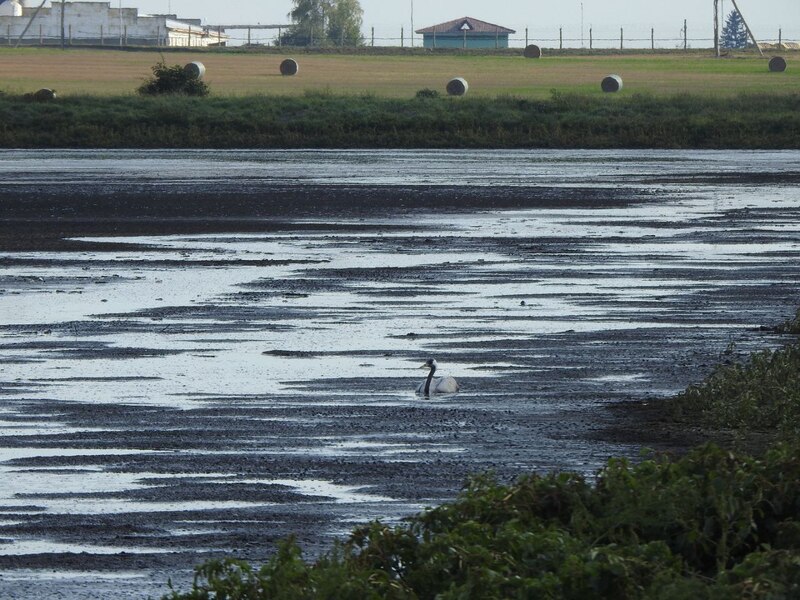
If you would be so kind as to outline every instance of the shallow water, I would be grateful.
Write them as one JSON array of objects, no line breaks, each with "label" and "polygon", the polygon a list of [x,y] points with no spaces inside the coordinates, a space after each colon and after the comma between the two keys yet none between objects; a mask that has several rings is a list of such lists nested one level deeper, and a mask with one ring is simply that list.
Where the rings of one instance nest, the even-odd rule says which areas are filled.
[{"label": "shallow water", "polygon": [[[800,171],[800,152],[428,152],[0,151],[0,191],[52,194],[54,207],[74,194],[139,192],[167,206],[179,195],[212,191],[223,201],[255,186],[317,187],[320,213],[277,216],[265,232],[220,231],[198,234],[76,237],[101,249],[0,252],[0,510],[0,554],[6,567],[59,571],[64,553],[114,556],[106,568],[123,572],[133,563],[120,554],[177,553],[171,568],[182,573],[203,557],[235,548],[247,559],[263,559],[274,539],[296,530],[312,540],[340,535],[353,524],[377,517],[392,520],[454,496],[465,475],[491,468],[506,478],[527,470],[573,469],[590,476],[612,455],[638,456],[638,445],[596,440],[605,404],[631,399],[659,398],[699,379],[731,341],[742,351],[780,342],[756,328],[790,318],[798,303],[800,197],[785,177]],[[438,208],[435,194],[424,207],[382,204],[383,186],[401,186],[417,196],[458,186],[481,189],[488,200],[484,209]],[[430,355],[463,385],[459,395],[420,400],[412,392],[425,373],[416,368]],[[376,196],[375,210],[326,214],[325,188],[329,184]],[[492,208],[498,187],[552,200],[531,208]],[[165,563],[156,561],[130,573],[140,594],[142,575]],[[146,577],[154,590],[167,579],[159,571]],[[16,590],[17,577],[0,578],[0,589]]]}]

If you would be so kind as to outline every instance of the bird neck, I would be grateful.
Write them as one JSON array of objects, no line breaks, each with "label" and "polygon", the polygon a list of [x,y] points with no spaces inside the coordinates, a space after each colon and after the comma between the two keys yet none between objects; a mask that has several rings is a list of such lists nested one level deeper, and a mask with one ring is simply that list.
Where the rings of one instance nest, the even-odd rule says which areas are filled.
[{"label": "bird neck", "polygon": [[425,395],[429,395],[430,391],[430,388],[433,376],[436,369],[436,367],[432,365],[428,376],[426,382],[424,390]]}]

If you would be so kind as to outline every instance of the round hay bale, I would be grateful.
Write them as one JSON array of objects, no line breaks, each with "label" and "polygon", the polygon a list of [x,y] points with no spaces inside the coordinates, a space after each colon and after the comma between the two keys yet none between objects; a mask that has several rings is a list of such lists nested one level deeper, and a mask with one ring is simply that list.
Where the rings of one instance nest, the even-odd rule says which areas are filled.
[{"label": "round hay bale", "polygon": [[292,76],[296,75],[299,71],[299,65],[296,60],[291,58],[287,58],[280,63],[280,71],[281,75],[288,76]]},{"label": "round hay bale", "polygon": [[623,87],[623,82],[621,77],[617,75],[612,74],[607,76],[602,80],[601,84],[601,88],[603,92],[610,93],[615,93],[621,91]]},{"label": "round hay bale", "polygon": [[446,89],[448,95],[453,96],[464,96],[467,92],[469,88],[468,82],[464,79],[460,77],[452,78],[447,84]]},{"label": "round hay bale", "polygon": [[32,94],[32,100],[39,102],[46,102],[55,100],[57,96],[55,90],[47,88],[43,88],[38,90]]},{"label": "round hay bale", "polygon": [[196,61],[188,63],[184,66],[184,70],[188,75],[193,77],[197,79],[201,79],[205,76],[206,69],[203,63]]},{"label": "round hay bale", "polygon": [[786,70],[787,66],[786,60],[780,56],[775,56],[770,59],[769,64],[769,68],[770,72],[783,72]]},{"label": "round hay bale", "polygon": [[527,46],[524,50],[524,57],[529,58],[536,59],[541,58],[542,54],[541,48],[536,45],[532,44]]}]

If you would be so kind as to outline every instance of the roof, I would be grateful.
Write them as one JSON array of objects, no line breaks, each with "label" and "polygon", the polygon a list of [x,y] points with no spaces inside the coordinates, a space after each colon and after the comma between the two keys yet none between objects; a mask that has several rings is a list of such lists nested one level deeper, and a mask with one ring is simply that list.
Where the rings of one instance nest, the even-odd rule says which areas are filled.
[{"label": "roof", "polygon": [[511,29],[470,17],[463,17],[454,20],[417,30],[415,33],[420,34],[430,33],[443,34],[462,34],[465,30],[470,33],[512,34],[517,32]]}]

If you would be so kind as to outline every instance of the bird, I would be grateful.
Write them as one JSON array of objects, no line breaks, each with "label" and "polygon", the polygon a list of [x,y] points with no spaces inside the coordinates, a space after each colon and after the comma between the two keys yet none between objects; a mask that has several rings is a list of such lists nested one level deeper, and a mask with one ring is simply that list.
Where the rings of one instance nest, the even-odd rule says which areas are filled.
[{"label": "bird", "polygon": [[438,365],[435,359],[430,358],[419,368],[429,368],[430,371],[426,379],[416,388],[416,393],[427,396],[433,394],[446,394],[458,392],[459,386],[455,379],[449,376],[433,378]]}]

